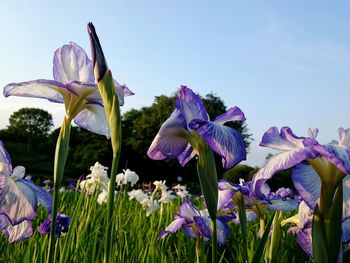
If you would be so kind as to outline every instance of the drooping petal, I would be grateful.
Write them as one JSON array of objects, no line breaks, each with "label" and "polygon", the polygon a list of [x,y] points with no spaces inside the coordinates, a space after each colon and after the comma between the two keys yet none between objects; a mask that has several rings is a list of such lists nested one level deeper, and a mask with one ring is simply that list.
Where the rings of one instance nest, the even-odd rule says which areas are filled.
[{"label": "drooping petal", "polygon": [[171,233],[175,233],[176,232],[180,229],[182,225],[186,223],[186,220],[183,218],[178,218],[171,222],[170,224],[165,230],[160,233],[159,238],[160,239],[164,238],[167,234]]},{"label": "drooping petal", "polygon": [[25,179],[20,179],[22,180],[17,181],[17,183],[19,182],[31,188],[31,189],[35,194],[37,198],[38,204],[44,206],[49,214],[51,213],[52,207],[52,196],[43,188],[34,184],[34,183],[30,181]]},{"label": "drooping petal", "polygon": [[189,127],[194,130],[205,140],[212,150],[222,157],[223,168],[227,169],[231,168],[235,165],[241,161],[246,159],[246,151],[244,142],[242,137],[240,133],[236,130],[227,126],[222,125],[211,122],[195,119],[189,123]]},{"label": "drooping petal", "polygon": [[114,81],[115,87],[117,96],[118,96],[119,101],[119,105],[122,106],[124,105],[124,97],[129,96],[131,96],[135,94],[124,84],[123,85],[119,84],[115,79]]},{"label": "drooping petal", "polygon": [[66,87],[64,83],[52,80],[48,80],[40,79],[26,82],[18,83],[12,83],[5,86],[3,90],[3,94],[5,97],[12,96],[28,97],[41,98],[47,99],[52,102],[63,103],[64,101],[62,93],[66,92]]},{"label": "drooping petal", "polygon": [[92,63],[85,52],[81,47],[71,41],[69,44],[63,46],[55,51],[53,62],[53,73],[54,79],[63,83],[68,83],[72,81],[77,81],[94,83],[95,81],[93,74],[93,70]]},{"label": "drooping petal", "polygon": [[252,189],[255,194],[259,196],[259,189],[256,187],[259,183],[259,181],[263,182],[269,179],[276,173],[283,170],[288,169],[300,163],[310,157],[313,153],[313,149],[308,148],[304,147],[306,148],[301,148],[290,151],[280,153],[270,158],[267,162],[264,167],[259,170],[254,176],[252,180]]},{"label": "drooping petal", "polygon": [[158,133],[154,139],[150,147],[147,152],[147,155],[152,159],[156,160],[160,160],[164,159],[168,157],[176,158],[185,150],[188,143],[184,137],[188,134],[186,128],[186,124],[183,116],[179,110],[174,110],[170,117],[162,124]]},{"label": "drooping petal", "polygon": [[98,103],[102,104],[102,99],[99,92],[97,88],[97,85],[93,83],[86,83],[77,81],[73,81],[67,84],[67,89],[79,97],[83,97],[87,100],[92,103]]},{"label": "drooping petal", "polygon": [[229,110],[215,118],[213,121],[214,122],[217,124],[221,124],[222,125],[227,122],[232,121],[244,121],[245,119],[244,113],[236,106],[229,109]]},{"label": "drooping petal", "polygon": [[224,245],[227,239],[230,234],[230,230],[226,222],[225,222],[221,220],[217,219],[216,221],[217,227],[217,240],[220,246]]},{"label": "drooping petal", "polygon": [[193,222],[193,217],[196,216],[200,216],[200,212],[198,210],[190,201],[186,199],[180,206],[179,209],[179,216],[180,216],[186,219],[186,222],[189,223]]},{"label": "drooping petal", "polygon": [[321,186],[321,179],[311,165],[305,164],[299,164],[292,169],[292,180],[296,189],[301,197],[305,202],[311,209],[315,209],[317,203],[320,196]]},{"label": "drooping petal", "polygon": [[298,243],[310,258],[312,255],[312,249],[311,232],[311,228],[307,228],[299,231],[297,233],[296,239]]},{"label": "drooping petal", "polygon": [[218,210],[224,209],[222,210],[230,209],[230,210],[234,209],[235,205],[232,199],[236,192],[232,190],[219,190],[218,193]]},{"label": "drooping petal", "polygon": [[177,99],[175,103],[176,107],[182,114],[187,124],[192,120],[195,119],[209,120],[209,118],[202,101],[198,95],[197,95],[190,89],[185,86],[181,86],[179,90]]},{"label": "drooping petal", "polygon": [[33,231],[32,228],[32,222],[28,220],[25,220],[20,223],[16,225],[10,225],[5,229],[2,230],[5,235],[9,240],[10,243],[12,243],[20,241],[32,236]]},{"label": "drooping petal", "polygon": [[228,190],[239,191],[239,186],[225,179],[220,179],[218,182],[218,186],[219,190]]},{"label": "drooping petal", "polygon": [[192,238],[197,238],[197,234],[196,233],[193,229],[190,224],[186,225],[184,227],[185,234],[189,237]]},{"label": "drooping petal", "polygon": [[194,222],[200,234],[205,237],[210,238],[211,238],[211,226],[209,217],[198,216],[194,216],[193,219]]},{"label": "drooping petal", "polygon": [[108,125],[104,109],[101,105],[97,104],[86,104],[84,109],[74,118],[74,121],[78,126],[93,132],[101,135],[105,135],[108,139],[110,136],[110,134]]},{"label": "drooping petal", "polygon": [[[350,218],[350,175],[347,175],[343,180],[343,219],[347,219]],[[350,222],[349,223],[350,225]]]},{"label": "drooping petal", "polygon": [[33,220],[36,214],[37,198],[35,194],[31,188],[24,184],[20,182],[15,182],[9,177],[0,174],[0,215],[4,215],[8,217],[12,225],[18,224],[25,220]]},{"label": "drooping petal", "polygon": [[4,174],[4,175],[8,176],[11,174],[12,170],[12,164],[10,156],[3,144],[3,143],[0,139],[0,173]]},{"label": "drooping petal", "polygon": [[350,219],[345,220],[342,224],[342,242],[344,243],[348,243],[350,240]]}]

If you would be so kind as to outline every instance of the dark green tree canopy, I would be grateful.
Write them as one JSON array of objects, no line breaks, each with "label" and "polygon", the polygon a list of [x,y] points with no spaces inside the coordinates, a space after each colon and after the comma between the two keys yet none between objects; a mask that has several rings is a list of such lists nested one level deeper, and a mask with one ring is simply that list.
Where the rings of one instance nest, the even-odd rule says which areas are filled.
[{"label": "dark green tree canopy", "polygon": [[40,139],[48,136],[50,131],[53,126],[53,123],[51,114],[44,110],[36,108],[23,108],[11,114],[9,121],[8,131],[22,138],[27,138],[31,141],[36,139]]}]

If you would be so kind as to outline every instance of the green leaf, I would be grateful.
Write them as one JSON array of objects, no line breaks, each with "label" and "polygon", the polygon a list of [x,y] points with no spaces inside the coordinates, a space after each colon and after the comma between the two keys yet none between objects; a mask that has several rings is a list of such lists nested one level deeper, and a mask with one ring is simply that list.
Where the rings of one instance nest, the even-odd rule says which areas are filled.
[{"label": "green leaf", "polygon": [[322,216],[320,212],[319,206],[317,203],[314,213],[312,225],[312,248],[314,260],[315,263],[327,263],[329,262],[328,258],[328,254],[327,250],[328,250],[326,243],[327,244],[326,240],[325,233]]}]

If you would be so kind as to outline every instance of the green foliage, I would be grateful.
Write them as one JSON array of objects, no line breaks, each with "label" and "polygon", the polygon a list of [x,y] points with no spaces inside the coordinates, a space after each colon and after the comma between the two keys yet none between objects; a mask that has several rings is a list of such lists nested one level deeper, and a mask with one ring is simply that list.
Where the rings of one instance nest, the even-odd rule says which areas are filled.
[{"label": "green foliage", "polygon": [[23,108],[11,114],[9,121],[10,125],[8,127],[8,132],[10,133],[19,139],[23,139],[29,143],[42,139],[47,137],[53,125],[52,116],[46,111],[41,109],[35,108]]},{"label": "green foliage", "polygon": [[239,164],[237,165],[231,169],[226,171],[223,175],[223,179],[224,178],[232,182],[238,183],[240,178],[244,179],[246,181],[252,180],[251,179],[255,172],[257,172],[258,168],[254,168],[250,166],[242,164]]}]

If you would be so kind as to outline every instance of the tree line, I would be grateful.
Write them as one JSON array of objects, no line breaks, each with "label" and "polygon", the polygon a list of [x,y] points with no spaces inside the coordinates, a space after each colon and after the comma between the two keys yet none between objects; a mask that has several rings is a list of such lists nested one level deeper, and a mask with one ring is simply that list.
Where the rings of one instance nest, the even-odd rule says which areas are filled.
[{"label": "tree line", "polygon": [[[148,158],[146,153],[151,143],[163,122],[168,118],[174,109],[175,95],[169,96],[156,96],[152,105],[138,109],[131,109],[122,115],[123,132],[122,137],[122,152],[119,163],[119,170],[128,168],[137,172],[143,181],[166,179],[167,181],[174,182],[180,178],[185,182],[196,181],[195,162],[188,163],[185,167],[181,167],[175,158],[164,161],[155,161]],[[55,147],[60,128],[52,130],[53,125],[52,116],[45,110],[34,108],[23,108],[11,114],[8,127],[0,131],[0,138],[4,143],[11,156],[14,165],[22,165],[26,167],[27,173],[34,177],[52,178]],[[112,152],[109,141],[103,136],[98,135],[77,127],[72,127],[69,152],[65,173],[65,178],[77,178],[82,175],[89,174],[89,168],[97,161],[110,168]],[[211,120],[226,111],[226,106],[221,98],[211,93],[202,98]],[[247,148],[252,139],[245,122],[227,123],[241,132]],[[244,165],[233,168],[240,171],[245,170],[243,175],[250,176],[255,168]],[[227,171],[226,176],[234,179],[238,173]],[[221,166],[217,164],[219,177],[225,173]],[[221,163],[220,158],[216,160]]]}]

